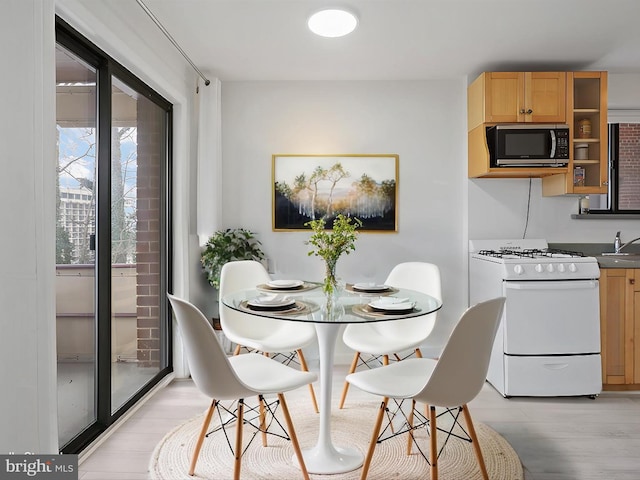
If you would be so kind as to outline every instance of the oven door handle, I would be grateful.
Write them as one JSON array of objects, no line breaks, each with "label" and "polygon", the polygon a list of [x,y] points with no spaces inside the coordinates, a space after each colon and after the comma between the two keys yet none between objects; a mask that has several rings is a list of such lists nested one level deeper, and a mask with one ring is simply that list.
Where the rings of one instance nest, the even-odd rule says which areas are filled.
[{"label": "oven door handle", "polygon": [[575,281],[541,281],[519,282],[504,282],[505,288],[509,289],[526,290],[558,290],[563,289],[567,290],[576,289],[583,289],[598,288],[599,284],[597,280],[577,280]]},{"label": "oven door handle", "polygon": [[544,363],[543,366],[548,369],[553,370],[560,370],[568,367],[570,365],[567,363]]}]

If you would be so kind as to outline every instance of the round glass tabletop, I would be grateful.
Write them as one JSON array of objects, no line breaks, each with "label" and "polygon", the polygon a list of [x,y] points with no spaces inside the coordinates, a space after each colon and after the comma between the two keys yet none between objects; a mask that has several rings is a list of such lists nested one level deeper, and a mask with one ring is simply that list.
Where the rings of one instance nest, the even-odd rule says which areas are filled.
[{"label": "round glass tabletop", "polygon": [[423,316],[439,310],[442,306],[441,302],[432,296],[416,291],[385,286],[371,285],[346,285],[337,296],[337,308],[340,315],[327,315],[327,298],[319,283],[304,282],[292,288],[271,288],[267,285],[261,285],[251,289],[242,290],[226,295],[221,302],[229,308],[252,315],[285,320],[318,323],[360,323],[388,321]]}]

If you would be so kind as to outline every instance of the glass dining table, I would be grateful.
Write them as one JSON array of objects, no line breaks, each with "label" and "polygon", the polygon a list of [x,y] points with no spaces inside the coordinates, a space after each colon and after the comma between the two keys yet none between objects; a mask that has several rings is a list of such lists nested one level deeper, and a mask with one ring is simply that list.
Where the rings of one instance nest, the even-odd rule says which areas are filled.
[{"label": "glass dining table", "polygon": [[363,464],[364,454],[355,448],[335,445],[331,437],[331,404],[335,346],[341,326],[345,324],[394,321],[427,315],[440,309],[443,304],[435,298],[417,291],[374,285],[360,287],[348,284],[343,288],[330,316],[327,311],[325,295],[320,284],[312,282],[301,282],[302,284],[290,289],[271,286],[267,284],[229,294],[222,298],[223,305],[246,314],[286,321],[309,322],[314,324],[317,334],[319,353],[320,406],[319,431],[316,445],[310,449],[302,451],[309,474],[335,474],[348,472],[358,468]]}]

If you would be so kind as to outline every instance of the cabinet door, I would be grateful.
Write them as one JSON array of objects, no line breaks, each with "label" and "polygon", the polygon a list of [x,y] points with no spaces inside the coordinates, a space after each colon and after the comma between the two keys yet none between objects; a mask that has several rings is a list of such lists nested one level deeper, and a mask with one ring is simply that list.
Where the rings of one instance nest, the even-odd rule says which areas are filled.
[{"label": "cabinet door", "polygon": [[633,326],[632,338],[628,341],[628,345],[633,353],[633,364],[632,383],[636,384],[640,384],[640,300],[640,268],[633,270],[628,270],[629,274],[627,278],[628,280],[628,292],[630,299],[628,306],[630,319]]},{"label": "cabinet door", "polygon": [[625,308],[625,302],[627,283],[626,269],[602,269],[600,280],[601,341],[603,384],[614,384],[621,385],[626,383],[625,376],[625,353],[626,347]]},{"label": "cabinet door", "polygon": [[486,77],[485,94],[486,122],[495,123],[522,123],[526,122],[545,123],[564,123],[566,119],[566,74],[562,72],[492,72]]},{"label": "cabinet door", "polygon": [[524,74],[525,85],[524,112],[525,122],[548,123],[564,123],[566,120],[566,74],[563,72],[531,72]]},{"label": "cabinet door", "polygon": [[491,72],[486,75],[485,82],[485,121],[489,123],[515,123],[525,121],[525,114],[520,112],[524,106],[525,97],[524,86],[524,73],[518,72]]}]

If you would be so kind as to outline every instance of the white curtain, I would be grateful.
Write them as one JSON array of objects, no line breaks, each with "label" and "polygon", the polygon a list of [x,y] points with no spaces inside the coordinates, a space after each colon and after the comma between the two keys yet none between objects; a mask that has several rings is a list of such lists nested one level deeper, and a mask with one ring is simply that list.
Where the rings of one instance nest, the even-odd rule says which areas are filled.
[{"label": "white curtain", "polygon": [[213,78],[209,85],[205,87],[204,82],[199,82],[198,105],[199,116],[198,127],[197,176],[197,231],[200,245],[204,245],[209,237],[220,228],[222,201],[221,194],[221,107],[220,99],[221,93],[221,84],[219,80]]}]

